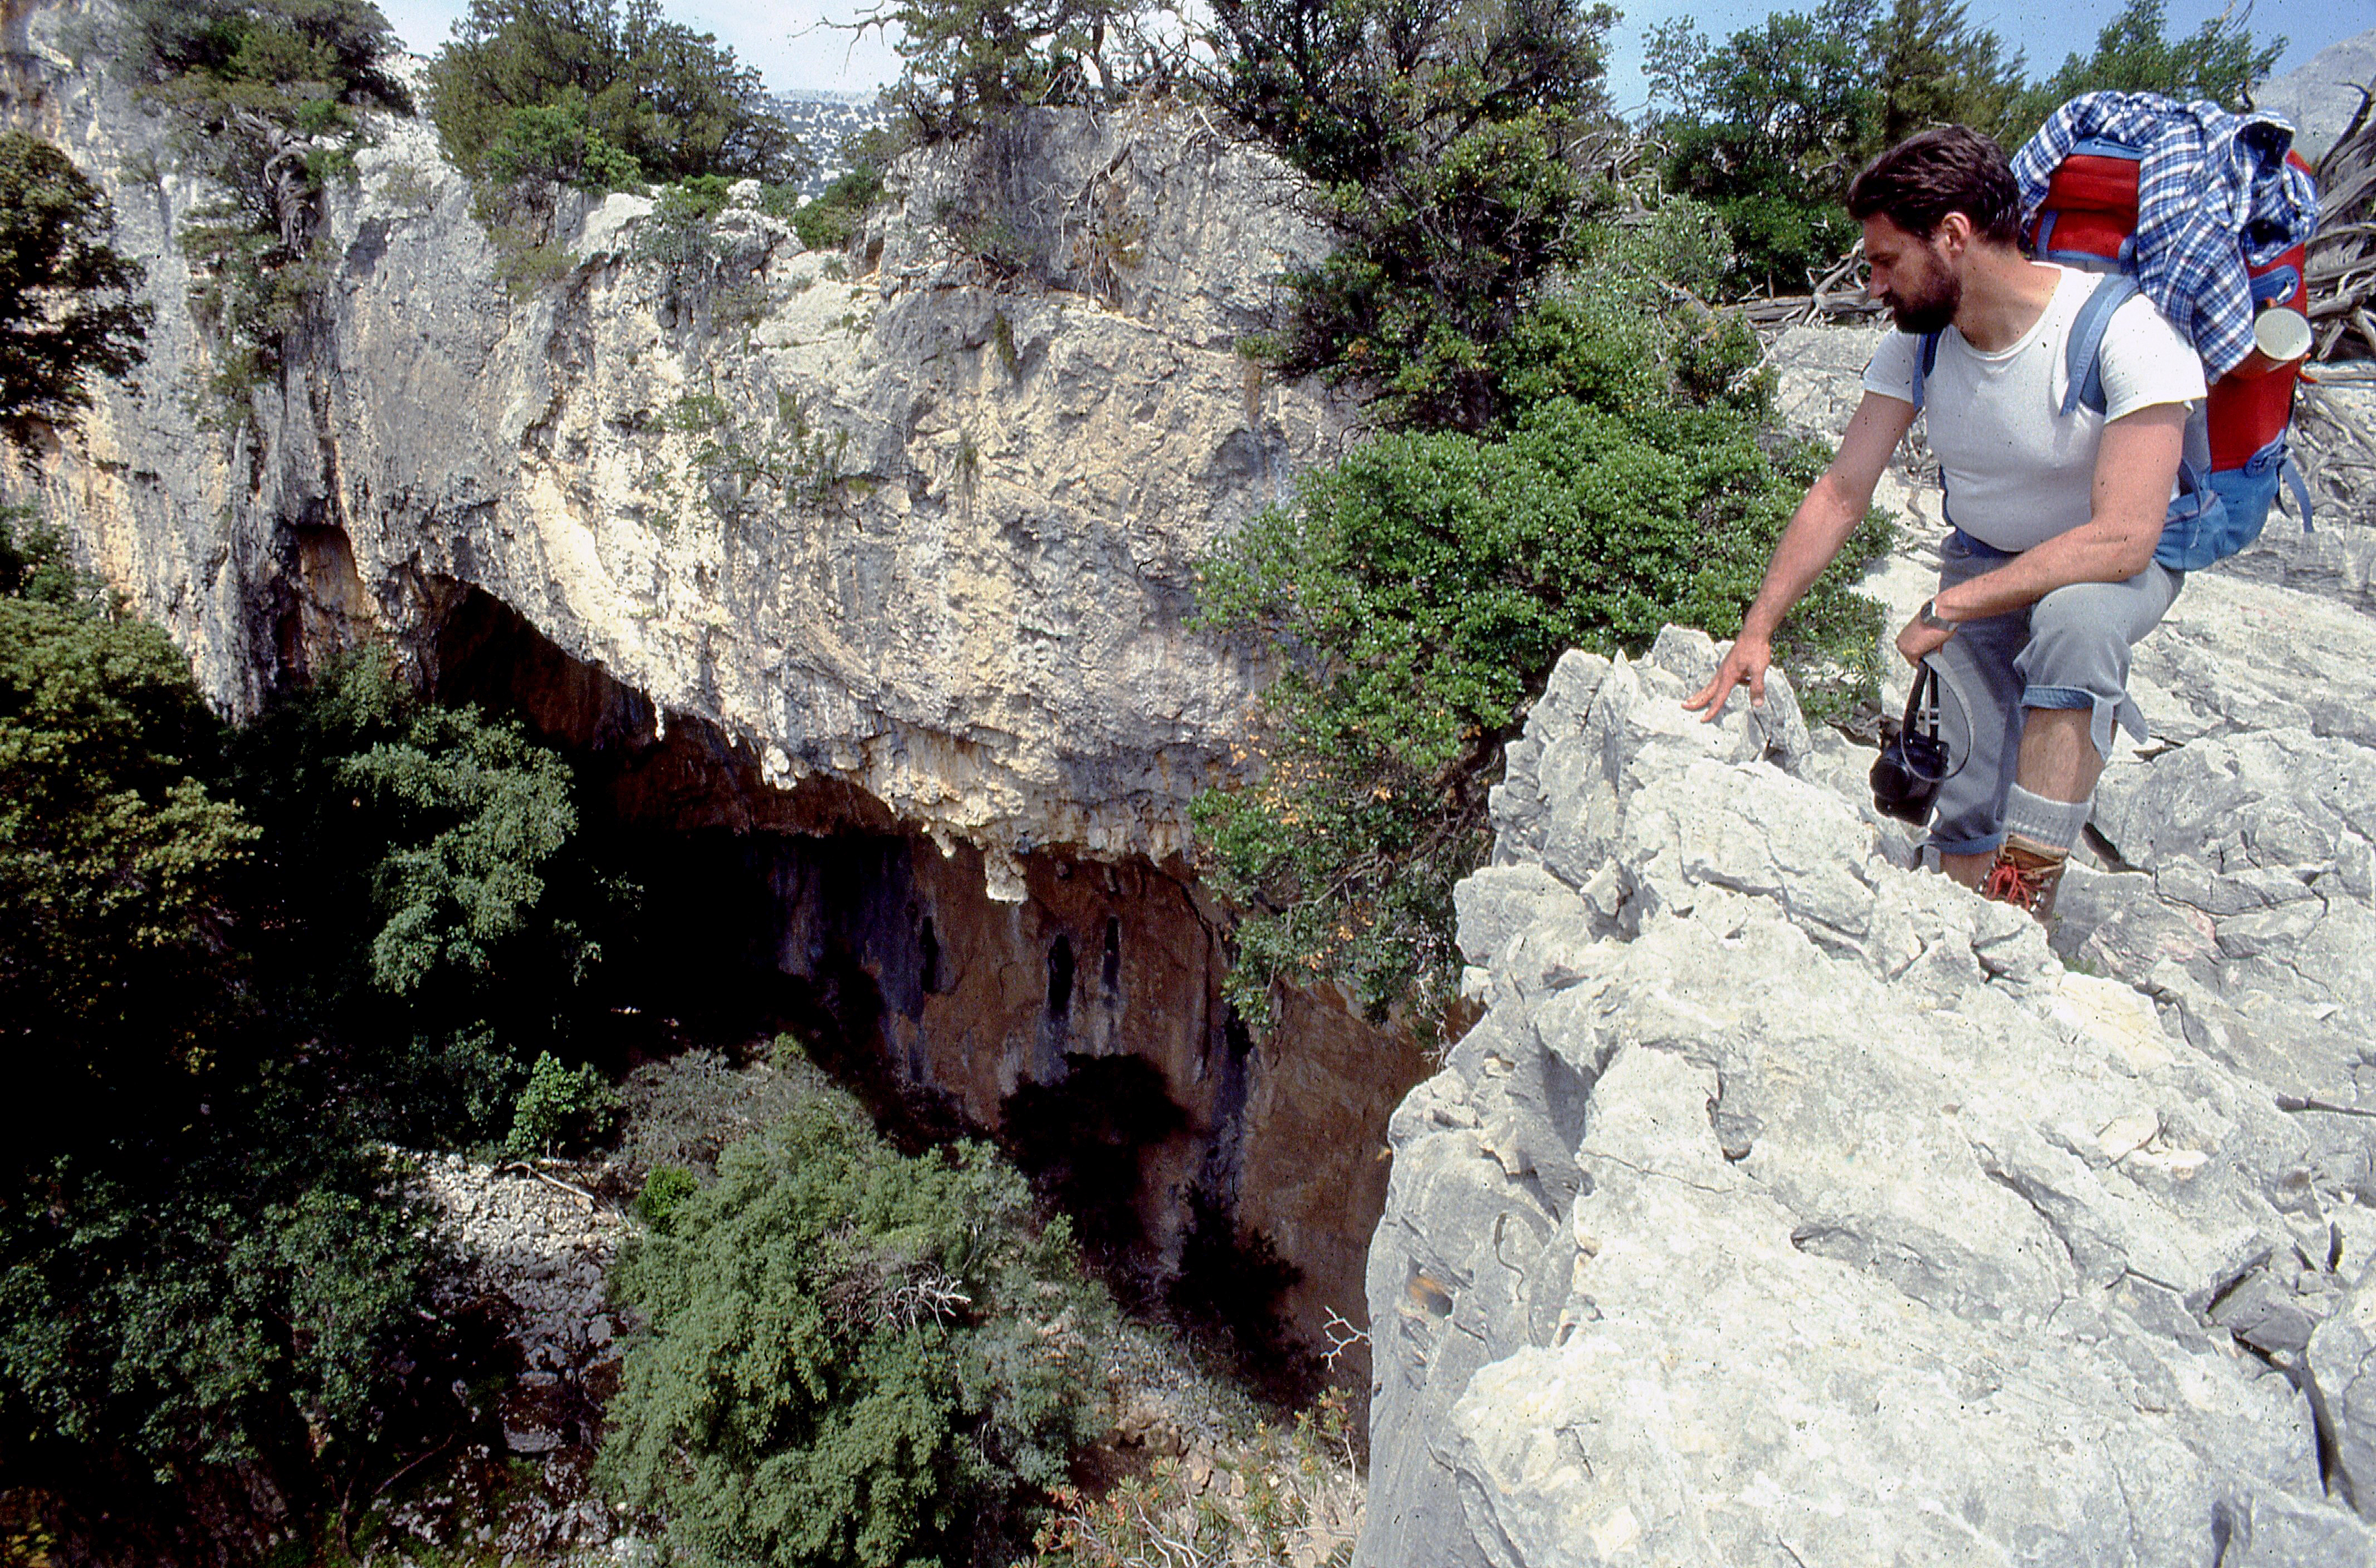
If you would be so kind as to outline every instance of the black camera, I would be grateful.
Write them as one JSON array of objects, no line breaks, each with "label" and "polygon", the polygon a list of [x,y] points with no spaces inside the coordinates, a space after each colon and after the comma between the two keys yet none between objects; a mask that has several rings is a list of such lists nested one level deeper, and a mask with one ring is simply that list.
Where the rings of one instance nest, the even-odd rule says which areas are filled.
[{"label": "black camera", "polygon": [[1928,824],[1939,787],[1950,771],[1948,751],[1938,731],[1938,671],[1925,660],[1913,682],[1903,719],[1893,730],[1885,720],[1882,754],[1869,772],[1876,810],[1919,827]]}]

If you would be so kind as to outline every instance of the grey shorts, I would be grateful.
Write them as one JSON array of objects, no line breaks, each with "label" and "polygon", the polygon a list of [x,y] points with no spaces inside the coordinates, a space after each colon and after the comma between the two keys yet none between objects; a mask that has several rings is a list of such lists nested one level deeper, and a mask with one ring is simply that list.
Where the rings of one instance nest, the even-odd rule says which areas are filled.
[{"label": "grey shorts", "polygon": [[[2144,719],[2125,691],[2132,647],[2161,620],[2183,586],[2184,575],[2156,564],[2123,582],[2073,584],[2051,592],[2025,610],[1963,624],[1930,660],[1942,676],[1941,730],[1953,769],[1939,790],[1928,848],[1942,855],[1992,853],[2002,839],[2005,801],[2014,778],[2026,708],[2092,710],[2091,739],[2099,754],[2109,754],[2115,719],[2136,740],[2144,740]],[[1942,545],[1941,590],[1994,569],[2013,558],[1954,529]]]}]

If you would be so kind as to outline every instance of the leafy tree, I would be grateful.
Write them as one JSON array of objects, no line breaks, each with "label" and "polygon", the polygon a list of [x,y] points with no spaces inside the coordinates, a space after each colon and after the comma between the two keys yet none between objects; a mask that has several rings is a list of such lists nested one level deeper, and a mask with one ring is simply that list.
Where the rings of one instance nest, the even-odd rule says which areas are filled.
[{"label": "leafy tree", "polygon": [[885,96],[930,140],[961,135],[1021,108],[1086,101],[1113,87],[1114,74],[1106,55],[1109,32],[1134,7],[1112,0],[897,0],[873,12],[861,25],[892,29],[895,45],[906,63],[905,76]]},{"label": "leafy tree", "polygon": [[2239,15],[2232,7],[2207,19],[2194,33],[2176,40],[2166,35],[2166,0],[2130,0],[2125,8],[2100,30],[2093,55],[2083,58],[2073,52],[2053,77],[2033,90],[2015,126],[2014,145],[2026,138],[2059,102],[2083,92],[2096,90],[2151,91],[2185,99],[2206,98],[2234,111],[2243,107],[2249,88],[2265,77],[2287,45],[2282,35],[2260,44],[2249,30],[2249,6]]},{"label": "leafy tree", "polygon": [[155,627],[96,615],[82,604],[0,598],[0,1036],[32,1079],[26,1101],[44,1108],[25,1134],[39,1151],[68,1148],[114,1124],[145,1124],[155,1104],[179,1105],[181,1086],[204,1070],[220,1034],[240,1013],[237,980],[224,963],[225,890],[255,835],[233,806],[209,791],[204,778],[220,754],[221,730],[193,687],[184,659]]},{"label": "leafy tree", "polygon": [[1265,349],[1288,374],[1320,372],[1375,387],[1389,422],[1483,430],[1506,412],[1488,362],[1490,347],[1508,333],[1538,279],[1579,256],[1591,195],[1574,160],[1581,144],[1606,130],[1602,42],[1615,11],[1561,0],[1523,0],[1481,10],[1449,0],[1217,0],[1210,42],[1218,63],[1211,88],[1224,106],[1314,182],[1313,207],[1337,233],[1338,248],[1320,266],[1289,274],[1299,305],[1286,330]]},{"label": "leafy tree", "polygon": [[90,403],[87,382],[92,373],[122,379],[141,362],[153,306],[136,298],[145,271],[109,245],[114,213],[103,192],[54,147],[19,131],[0,131],[0,421],[15,426],[29,416],[58,421]]},{"label": "leafy tree", "polygon": [[232,745],[239,795],[265,834],[260,849],[268,873],[252,897],[272,927],[285,933],[261,980],[274,1008],[315,1031],[337,1056],[365,1116],[386,1134],[419,1143],[503,1135],[531,1059],[548,1050],[576,1061],[601,1037],[602,931],[631,909],[634,891],[592,864],[581,840],[573,775],[559,755],[527,740],[517,725],[419,701],[377,659],[362,656],[336,666],[312,686],[288,695]]},{"label": "leafy tree", "polygon": [[2011,135],[2026,102],[2026,55],[2017,50],[2008,57],[1996,33],[1969,21],[1966,0],[1894,0],[1890,13],[1876,22],[1870,35],[1871,68],[1882,97],[1878,134],[1871,148],[1859,148],[1859,164],[1908,136],[1934,125],[1961,124],[2002,140]]},{"label": "leafy tree", "polygon": [[421,1214],[313,1075],[301,1050],[257,1009],[239,893],[258,834],[220,788],[220,730],[192,684],[185,661],[154,627],[110,617],[38,529],[0,546],[0,1039],[20,1080],[0,1168],[0,1468],[68,1561],[256,1555],[270,1532],[308,1533],[358,1478],[416,1453],[418,1399],[437,1349],[426,1293],[434,1260]]},{"label": "leafy tree", "polygon": [[761,75],[708,35],[666,18],[652,0],[475,0],[429,68],[432,111],[447,154],[464,170],[500,182],[538,178],[602,189],[712,174],[778,181],[790,177],[801,162],[794,137],[766,100]]},{"label": "leafy tree", "polygon": [[1063,1221],[1037,1227],[1025,1182],[981,1145],[966,1143],[903,1158],[874,1134],[856,1100],[817,1080],[808,1101],[777,1125],[726,1150],[714,1183],[668,1207],[666,1223],[631,1246],[613,1275],[613,1288],[647,1324],[628,1348],[600,1471],[631,1507],[659,1515],[676,1561],[876,1568],[986,1558],[985,1547],[1023,1544],[1021,1508],[1063,1478],[1074,1449],[1093,1432],[1097,1368],[1111,1309],[1087,1285]]},{"label": "leafy tree", "polygon": [[1724,219],[1736,252],[1731,290],[1798,291],[1853,244],[1857,231],[1839,206],[1861,152],[1874,145],[1883,102],[1868,65],[1868,42],[1877,0],[1826,0],[1812,13],[1777,12],[1716,46],[1682,19],[1654,28],[1645,54],[1655,103],[1666,106],[1653,116],[1652,129],[1670,148],[1661,173],[1669,190],[1706,202]]},{"label": "leafy tree", "polygon": [[2233,109],[2283,51],[2284,40],[2256,44],[2242,16],[2224,13],[2184,39],[2166,37],[2164,0],[2134,0],[2101,31],[2093,55],[2071,55],[2049,80],[2028,82],[2026,56],[1972,21],[1963,0],[1824,0],[1812,13],[1780,12],[1714,46],[1685,19],[1653,29],[1646,55],[1654,104],[1649,128],[1668,148],[1662,172],[1668,189],[1708,202],[1725,218],[1740,259],[1725,284],[1730,291],[1796,291],[1847,251],[1857,233],[1838,207],[1852,173],[1885,147],[1930,124],[1961,123],[1990,135],[2010,149],[2027,137],[2059,102],[2080,92],[2108,89],[2212,98]]},{"label": "leafy tree", "polygon": [[[1766,555],[1821,457],[1776,447],[1762,429],[1768,393],[1754,337],[1737,320],[1673,303],[1680,256],[1710,256],[1705,213],[1677,205],[1647,237],[1605,240],[1593,268],[1545,292],[1494,350],[1491,368],[1517,410],[1506,440],[1447,432],[1386,435],[1306,481],[1294,505],[1264,514],[1202,564],[1202,622],[1279,650],[1285,666],[1263,696],[1260,777],[1240,789],[1207,791],[1194,810],[1210,880],[1242,913],[1230,993],[1245,1016],[1263,1018],[1273,982],[1350,981],[1374,1016],[1409,1003],[1425,1017],[1448,1000],[1457,973],[1449,892],[1486,850],[1486,794],[1529,699],[1566,647],[1639,650],[1669,620],[1729,636],[1755,590]],[[1797,612],[1786,656],[1819,709],[1864,687],[1879,610],[1852,591],[1856,564],[1883,546],[1876,532],[1847,551]]]}]

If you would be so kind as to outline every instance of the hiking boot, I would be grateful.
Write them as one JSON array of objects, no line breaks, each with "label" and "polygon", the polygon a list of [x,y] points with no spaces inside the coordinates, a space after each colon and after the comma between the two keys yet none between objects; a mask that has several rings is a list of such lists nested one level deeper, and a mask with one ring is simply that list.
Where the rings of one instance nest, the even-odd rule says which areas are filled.
[{"label": "hiking boot", "polygon": [[1999,849],[1981,880],[1978,890],[1983,897],[2024,909],[2043,923],[2049,920],[2057,889],[2067,861],[2067,854],[2043,850],[2009,837]]}]

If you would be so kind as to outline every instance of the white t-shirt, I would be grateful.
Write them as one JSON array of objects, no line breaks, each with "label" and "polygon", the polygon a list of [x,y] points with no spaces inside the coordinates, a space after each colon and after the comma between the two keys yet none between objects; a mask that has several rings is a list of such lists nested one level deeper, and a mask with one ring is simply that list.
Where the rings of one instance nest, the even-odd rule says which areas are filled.
[{"label": "white t-shirt", "polygon": [[[2099,360],[2108,408],[2101,416],[2081,406],[2064,419],[2067,339],[2079,308],[2100,279],[2076,269],[2058,268],[2063,275],[2039,320],[2014,344],[1995,353],[1977,351],[1953,326],[1942,332],[1923,398],[1930,448],[1942,463],[1949,520],[1973,537],[2002,551],[2024,551],[2090,520],[2096,457],[2105,423],[2144,408],[2203,399],[2206,390],[2200,357],[2150,300],[2139,294],[2118,309],[2108,323]],[[1886,338],[1869,363],[1862,384],[1869,391],[1911,403],[1920,336],[1896,331]]]}]

